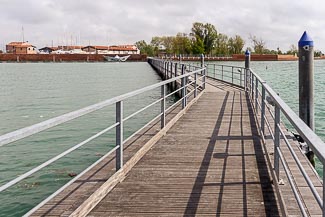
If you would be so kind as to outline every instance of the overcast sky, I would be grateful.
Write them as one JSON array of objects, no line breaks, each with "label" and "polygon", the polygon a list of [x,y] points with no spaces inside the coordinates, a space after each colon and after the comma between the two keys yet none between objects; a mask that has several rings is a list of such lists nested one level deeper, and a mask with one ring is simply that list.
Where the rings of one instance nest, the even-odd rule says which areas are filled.
[{"label": "overcast sky", "polygon": [[175,35],[179,32],[189,33],[193,22],[211,23],[216,27],[218,32],[233,36],[238,34],[244,38],[246,42],[245,47],[250,46],[249,35],[254,35],[265,40],[268,48],[273,49],[279,48],[283,51],[287,51],[292,43],[296,45],[303,32],[306,30],[314,40],[315,48],[325,52],[325,5],[324,0],[225,0],[100,0],[0,0],[0,44],[1,48],[10,41],[22,41],[22,27],[23,27],[25,40],[39,47],[48,46],[62,44],[75,44],[88,45],[89,43],[94,45],[133,44],[137,41],[142,40],[149,42],[153,36],[162,36]]}]

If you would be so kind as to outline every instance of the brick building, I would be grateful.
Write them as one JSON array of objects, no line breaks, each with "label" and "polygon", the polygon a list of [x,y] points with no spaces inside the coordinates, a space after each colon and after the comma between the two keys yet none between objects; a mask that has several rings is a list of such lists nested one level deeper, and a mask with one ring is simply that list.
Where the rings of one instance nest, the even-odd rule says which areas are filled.
[{"label": "brick building", "polygon": [[36,47],[26,42],[10,42],[10,43],[6,45],[6,51],[7,53],[22,54],[36,54],[37,52],[37,51]]}]

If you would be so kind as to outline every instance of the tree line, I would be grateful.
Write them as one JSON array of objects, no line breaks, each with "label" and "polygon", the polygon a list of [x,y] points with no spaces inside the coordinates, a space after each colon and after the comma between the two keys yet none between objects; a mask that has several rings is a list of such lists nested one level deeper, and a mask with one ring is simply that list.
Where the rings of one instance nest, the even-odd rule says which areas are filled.
[{"label": "tree line", "polygon": [[[204,54],[208,56],[230,56],[233,54],[240,54],[244,52],[245,41],[241,36],[237,35],[230,37],[225,34],[218,32],[215,26],[209,23],[194,22],[192,26],[190,33],[177,33],[176,36],[158,36],[152,37],[150,44],[143,40],[136,42],[136,46],[139,48],[141,53],[150,56],[157,56],[162,53],[168,55],[193,55]],[[294,55],[298,53],[298,49],[295,45],[291,45],[289,51],[283,52],[278,48],[275,50],[271,50],[266,47],[266,43],[263,39],[250,35],[249,40],[251,41],[252,47],[248,47],[251,53],[260,54],[290,54]],[[323,54],[319,51],[316,51],[315,56]]]},{"label": "tree line", "polygon": [[156,56],[163,51],[167,55],[195,55],[202,54],[213,56],[226,56],[242,52],[245,42],[239,35],[233,37],[229,37],[226,35],[218,32],[214,25],[207,23],[206,24],[198,22],[194,22],[192,27],[190,33],[179,33],[175,36],[157,36],[153,37],[150,43],[147,43],[143,40],[136,42],[137,47],[140,49],[141,53],[146,54],[150,56]]}]

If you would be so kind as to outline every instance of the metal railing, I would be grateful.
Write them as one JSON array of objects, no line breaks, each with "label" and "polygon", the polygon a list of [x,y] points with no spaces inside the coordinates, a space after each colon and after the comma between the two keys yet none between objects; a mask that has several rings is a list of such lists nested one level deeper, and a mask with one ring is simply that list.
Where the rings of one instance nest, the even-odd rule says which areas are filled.
[{"label": "metal railing", "polygon": [[[167,80],[127,93],[107,100],[51,119],[37,124],[14,131],[0,136],[0,147],[25,138],[56,126],[70,121],[109,106],[115,106],[115,123],[67,150],[52,158],[1,186],[0,187],[0,193],[44,168],[55,162],[70,153],[86,144],[105,133],[115,129],[116,133],[116,142],[115,147],[85,170],[71,180],[58,190],[27,213],[26,216],[30,215],[36,210],[61,192],[67,187],[108,156],[115,152],[116,160],[116,171],[119,171],[123,166],[123,145],[131,138],[142,130],[160,119],[160,127],[164,128],[166,124],[166,114],[182,102],[182,109],[184,109],[187,105],[188,100],[196,98],[198,91],[202,91],[204,88],[204,80],[205,76],[198,76],[199,73],[201,75],[205,68],[202,68],[191,71],[186,69],[185,65],[179,65],[182,67],[175,67],[175,76]],[[130,136],[124,140],[123,123],[151,107],[160,103],[160,113],[152,119]],[[123,101],[158,88],[160,88],[161,96],[157,100],[150,104],[145,106],[126,117],[124,117]],[[149,61],[157,70],[164,71],[164,61],[152,59]],[[182,96],[167,108],[166,103],[166,99],[173,96],[180,91]],[[180,81],[181,85],[167,94],[167,85]],[[194,81],[188,82],[189,76],[194,76]],[[190,92],[189,87],[195,87]]]},{"label": "metal railing", "polygon": [[[325,189],[323,186],[323,195],[320,196],[298,157],[289,141],[285,132],[281,127],[281,113],[282,117],[286,118],[291,125],[299,134],[302,137],[309,147],[316,155],[323,166],[323,174],[325,173],[325,144],[299,117],[280,97],[272,88],[251,69],[247,69],[243,67],[232,66],[212,64],[207,64],[206,68],[208,77],[228,82],[229,83],[237,85],[245,89],[249,96],[257,119],[259,123],[261,134],[264,139],[266,138],[266,129],[274,143],[274,172],[276,177],[276,181],[279,182],[280,168],[280,162],[282,165],[283,171],[287,178],[298,205],[303,216],[308,216],[307,211],[303,203],[297,187],[293,179],[286,160],[286,156],[283,155],[281,144],[285,143],[290,153],[293,158],[319,206],[322,210],[323,216],[325,216],[325,208],[322,198],[325,198]],[[199,63],[193,63],[195,68],[199,66]],[[325,180],[325,176],[323,176],[323,184]]]},{"label": "metal railing", "polygon": [[[281,147],[281,141],[285,141],[284,142],[300,171],[323,213],[325,217],[325,211],[322,198],[318,193],[308,174],[307,173],[289,141],[285,132],[281,126],[281,112],[291,125],[300,135],[316,155],[324,167],[325,161],[325,144],[299,117],[280,97],[272,88],[255,73],[249,68],[246,75],[246,89],[251,99],[256,114],[260,113],[259,117],[260,121],[261,134],[265,137],[267,129],[274,143],[274,170],[276,175],[277,181],[279,181],[280,167],[280,162],[282,166],[296,199],[301,212],[303,216],[308,216],[307,211],[302,201],[301,195],[298,192],[297,186],[295,184],[290,171]],[[270,106],[269,102],[270,102],[275,106]],[[323,189],[323,197],[325,193]]]}]

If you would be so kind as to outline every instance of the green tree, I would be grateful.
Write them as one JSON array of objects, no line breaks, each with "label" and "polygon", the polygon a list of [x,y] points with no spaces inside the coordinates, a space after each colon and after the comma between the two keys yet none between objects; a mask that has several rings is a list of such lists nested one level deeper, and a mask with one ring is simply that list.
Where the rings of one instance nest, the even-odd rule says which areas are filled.
[{"label": "green tree", "polygon": [[228,53],[230,54],[234,54],[235,52],[234,42],[233,38],[229,38],[227,43],[228,47]]},{"label": "green tree", "polygon": [[245,41],[238,35],[236,35],[233,39],[232,37],[233,42],[232,47],[233,45],[233,53],[231,54],[238,54],[242,53],[244,45],[245,45]]},{"label": "green tree", "polygon": [[154,47],[150,45],[149,45],[143,40],[136,42],[135,44],[140,51],[141,54],[144,54],[150,56],[154,56]]},{"label": "green tree", "polygon": [[150,45],[153,47],[154,55],[154,56],[158,56],[159,50],[160,45],[162,45],[162,38],[158,36],[152,37],[152,41],[151,39]]},{"label": "green tree", "polygon": [[190,35],[193,37],[196,42],[192,44],[196,46],[195,50],[197,47],[201,42],[199,41],[202,41],[204,50],[204,52],[202,53],[211,54],[214,45],[218,35],[217,32],[217,31],[214,25],[208,23],[204,24],[203,23],[195,22],[192,27]]},{"label": "green tree", "polygon": [[215,42],[215,55],[222,56],[224,56],[229,55],[228,38],[228,36],[224,34],[219,33]]},{"label": "green tree", "polygon": [[174,36],[164,36],[160,39],[162,40],[162,45],[164,45],[166,49],[166,54],[172,54],[173,52],[173,46]]},{"label": "green tree", "polygon": [[218,36],[217,31],[214,25],[207,23],[204,26],[204,45],[205,53],[211,55],[211,51],[213,50],[213,46]]},{"label": "green tree", "polygon": [[193,23],[193,24],[190,35],[196,38],[196,39],[198,38],[202,40],[203,42],[204,38],[204,24],[202,23],[197,22]]},{"label": "green tree", "polygon": [[318,50],[315,50],[314,55],[314,57],[319,57],[323,56],[323,55],[322,51]]},{"label": "green tree", "polygon": [[151,45],[155,47],[159,47],[162,43],[162,37],[156,36],[154,37],[152,37],[152,39],[150,43]]},{"label": "green tree", "polygon": [[173,44],[173,53],[177,55],[182,54],[190,54],[192,50],[191,49],[191,42],[188,36],[184,33],[178,33],[174,39]]},{"label": "green tree", "polygon": [[298,50],[297,47],[293,44],[289,47],[289,51],[287,51],[287,54],[290,55],[294,55],[298,54]]},{"label": "green tree", "polygon": [[197,38],[197,39],[193,41],[192,50],[193,54],[203,54],[204,52],[204,45],[203,41],[199,38]]},{"label": "green tree", "polygon": [[265,53],[266,49],[267,49],[266,47],[266,43],[263,39],[259,38],[259,40],[256,36],[252,36],[251,34],[250,39],[252,41],[253,45],[254,52],[258,54],[262,54]]}]

